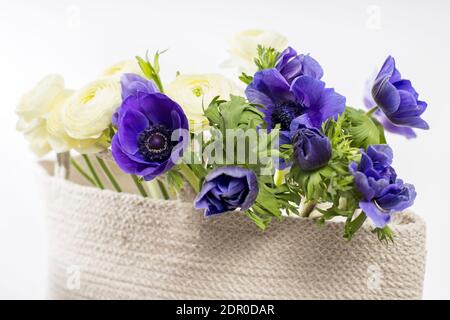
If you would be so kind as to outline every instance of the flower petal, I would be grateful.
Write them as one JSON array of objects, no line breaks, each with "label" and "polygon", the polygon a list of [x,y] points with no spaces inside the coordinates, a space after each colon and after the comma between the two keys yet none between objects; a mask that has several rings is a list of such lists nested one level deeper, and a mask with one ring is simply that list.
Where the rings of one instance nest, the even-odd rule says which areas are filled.
[{"label": "flower petal", "polygon": [[138,143],[138,138],[141,132],[145,130],[149,126],[149,122],[145,115],[138,111],[134,110],[128,109],[122,117],[121,122],[121,127],[117,134],[123,151],[129,154],[134,154],[139,150]]},{"label": "flower petal", "polygon": [[377,104],[383,111],[387,116],[392,113],[396,112],[400,104],[400,96],[397,89],[389,82],[389,77],[384,77],[382,78],[377,78],[372,89],[372,95],[374,99]]},{"label": "flower petal", "polygon": [[259,71],[255,74],[252,83],[248,86],[246,90],[246,94],[248,98],[251,103],[260,103],[251,99],[255,98],[264,99],[263,96],[255,96],[255,91],[258,91],[264,94],[266,96],[271,98],[272,104],[277,104],[284,101],[293,98],[288,83],[278,70],[273,68],[274,69],[267,69]]},{"label": "flower petal", "polygon": [[291,86],[291,90],[294,94],[297,101],[299,103],[306,107],[311,107],[317,105],[320,98],[325,87],[325,83],[319,80],[306,76],[300,76],[293,82]]},{"label": "flower petal", "polygon": [[360,207],[363,211],[372,221],[377,228],[382,228],[384,227],[390,222],[391,218],[391,214],[381,211],[373,201],[367,201],[369,202],[362,201],[358,203]]}]

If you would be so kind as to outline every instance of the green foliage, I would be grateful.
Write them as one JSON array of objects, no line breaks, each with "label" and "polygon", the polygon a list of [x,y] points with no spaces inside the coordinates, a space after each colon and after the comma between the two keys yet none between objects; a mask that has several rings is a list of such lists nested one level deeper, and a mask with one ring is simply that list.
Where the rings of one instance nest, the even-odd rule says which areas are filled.
[{"label": "green foliage", "polygon": [[175,192],[178,192],[183,188],[185,181],[182,176],[175,167],[174,168],[166,173],[166,178],[168,185],[169,185],[173,188]]},{"label": "green foliage", "polygon": [[347,219],[344,229],[344,238],[351,240],[354,234],[361,228],[365,221],[366,221],[367,217],[362,211],[356,218],[352,219],[353,218],[353,214],[348,214]]},{"label": "green foliage", "polygon": [[368,146],[374,144],[387,143],[384,134],[384,130],[381,124],[373,118],[369,116],[364,112],[362,110],[358,110],[351,107],[347,107],[343,115],[344,119],[344,127],[345,129],[351,137],[352,141],[352,146],[359,148],[367,149]]},{"label": "green foliage", "polygon": [[258,227],[264,230],[274,217],[280,221],[282,218],[282,212],[298,215],[298,204],[301,200],[300,195],[293,190],[292,191],[288,185],[274,186],[272,176],[259,176],[259,191],[258,196],[254,204],[246,213],[249,218],[253,220]]},{"label": "green foliage", "polygon": [[331,143],[332,147],[332,157],[327,165],[314,171],[303,171],[297,166],[293,167],[289,175],[289,183],[297,187],[303,196],[305,196],[307,201],[314,201],[338,203],[340,196],[349,194],[353,189],[353,178],[348,169],[349,164],[354,161],[358,161],[360,157],[359,149],[352,146],[349,135],[345,133],[342,127],[344,123],[344,117],[340,116],[337,121],[331,120],[323,126],[324,131]]},{"label": "green foliage", "polygon": [[214,98],[205,111],[205,116],[209,119],[210,125],[219,129],[224,133],[226,129],[244,129],[254,128],[263,123],[264,114],[257,109],[257,107],[246,102],[245,98],[232,95],[230,97],[230,101],[219,100],[218,97]]},{"label": "green foliage", "polygon": [[274,68],[276,64],[278,56],[279,56],[279,52],[274,49],[275,48],[267,47],[263,47],[262,45],[258,45],[257,48],[258,57],[254,59],[254,61],[259,70]]},{"label": "green foliage", "polygon": [[390,226],[386,226],[382,228],[375,228],[372,232],[376,234],[378,238],[381,242],[385,242],[386,244],[390,243],[394,243],[394,234],[392,230],[388,227]]},{"label": "green foliage", "polygon": [[349,240],[360,227],[365,219],[365,215],[359,216],[355,219],[353,219],[355,211],[358,207],[359,195],[355,189],[353,176],[349,171],[349,167],[350,163],[360,161],[360,155],[359,148],[355,147],[352,142],[352,138],[346,129],[347,121],[346,115],[342,115],[336,121],[332,119],[323,125],[322,130],[329,139],[332,146],[332,157],[327,165],[314,171],[303,171],[297,166],[292,167],[287,179],[288,184],[299,193],[304,196],[306,201],[313,201],[319,203],[328,203],[330,207],[327,209],[316,209],[322,214],[317,220],[318,225],[323,225],[326,221],[334,218],[338,216],[345,217],[347,221],[344,232],[344,236]]},{"label": "green foliage", "polygon": [[142,58],[138,56],[136,56],[136,58],[141,69],[145,76],[149,79],[154,81],[160,91],[160,92],[164,92],[163,86],[159,75],[160,69],[159,59],[161,54],[162,54],[167,51],[166,50],[162,51],[158,51],[156,52],[153,60],[153,65],[149,60],[147,51],[145,59]]},{"label": "green foliage", "polygon": [[247,73],[242,72],[242,73],[239,77],[240,80],[247,85],[248,85],[253,81],[253,77],[246,74]]}]

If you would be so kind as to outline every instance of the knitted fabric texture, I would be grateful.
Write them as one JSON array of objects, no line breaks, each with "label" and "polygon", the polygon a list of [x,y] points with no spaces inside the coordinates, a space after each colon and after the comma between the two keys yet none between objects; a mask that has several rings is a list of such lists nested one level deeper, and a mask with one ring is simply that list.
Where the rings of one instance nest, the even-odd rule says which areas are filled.
[{"label": "knitted fabric texture", "polygon": [[233,212],[214,218],[204,218],[201,212],[194,210],[191,203],[180,200],[166,201],[149,199],[133,194],[101,190],[56,178],[45,173],[40,177],[45,189],[49,232],[49,278],[48,297],[58,299],[421,299],[425,266],[425,224],[419,217],[411,213],[399,214],[392,228],[396,234],[395,244],[387,245],[380,243],[366,224],[350,243],[342,238],[343,222],[329,222],[319,229],[311,219],[286,217],[283,222],[273,222],[265,232],[260,231],[243,213]]}]

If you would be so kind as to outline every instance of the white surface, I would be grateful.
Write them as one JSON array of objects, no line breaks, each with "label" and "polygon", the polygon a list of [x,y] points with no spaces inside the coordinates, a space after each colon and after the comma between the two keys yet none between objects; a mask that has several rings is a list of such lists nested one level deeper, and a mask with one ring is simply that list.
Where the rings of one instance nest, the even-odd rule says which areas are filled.
[{"label": "white surface", "polygon": [[44,298],[45,288],[46,253],[45,225],[42,209],[42,198],[34,180],[35,160],[21,135],[15,132],[16,115],[12,112],[21,94],[47,73],[56,72],[63,74],[68,86],[75,88],[92,79],[104,68],[115,62],[158,49],[171,48],[162,58],[163,76],[170,80],[178,69],[182,72],[220,72],[219,64],[227,58],[225,38],[237,31],[253,27],[277,30],[290,38],[290,44],[300,51],[311,53],[323,66],[327,84],[346,96],[350,106],[361,106],[362,91],[366,80],[390,53],[396,58],[399,69],[405,77],[410,78],[429,107],[424,116],[432,130],[419,132],[419,138],[410,141],[391,135],[387,138],[395,151],[395,167],[402,178],[416,185],[418,195],[414,210],[426,219],[428,226],[428,259],[424,298],[450,299],[450,251],[448,247],[450,241],[449,178],[449,127],[450,107],[448,101],[450,65],[450,45],[448,39],[450,24],[450,2],[444,1],[291,1],[221,1],[124,1],[119,4],[112,1],[10,1],[0,0],[0,86],[1,90],[0,126],[1,150],[0,167],[2,171],[0,182],[1,211],[0,216],[0,298]]}]

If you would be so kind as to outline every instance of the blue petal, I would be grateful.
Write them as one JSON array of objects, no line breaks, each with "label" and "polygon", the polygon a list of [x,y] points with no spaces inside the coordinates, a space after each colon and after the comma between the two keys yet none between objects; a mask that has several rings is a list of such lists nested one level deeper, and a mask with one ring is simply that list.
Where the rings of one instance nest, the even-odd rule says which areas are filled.
[{"label": "blue petal", "polygon": [[138,142],[138,138],[141,132],[145,130],[149,126],[149,122],[147,118],[143,114],[136,110],[128,109],[124,114],[122,118],[120,129],[117,134],[119,138],[122,148],[126,153],[130,154],[134,154],[139,150]]},{"label": "blue petal", "polygon": [[[252,82],[246,90],[246,94],[248,98],[251,103],[261,103],[252,99],[261,99],[268,100],[264,98],[264,96],[255,95],[255,91],[259,91],[271,100],[271,104],[277,104],[287,100],[291,100],[292,96],[288,82],[284,78],[277,69],[273,68],[259,71],[255,73],[254,78]],[[267,103],[269,101],[264,101]]]},{"label": "blue petal", "polygon": [[377,104],[383,111],[387,115],[394,113],[398,108],[400,104],[400,96],[397,89],[389,82],[389,77],[385,77],[383,78],[379,78],[376,80],[372,89],[372,95],[374,99]]},{"label": "blue petal", "polygon": [[302,61],[302,75],[309,76],[318,80],[320,80],[323,76],[323,70],[319,63],[313,58],[311,56],[307,55],[300,55],[299,57]]},{"label": "blue petal", "polygon": [[325,83],[319,80],[306,76],[300,76],[292,83],[291,87],[291,91],[293,92],[298,103],[302,104],[305,107],[313,107],[317,105],[320,98],[325,87]]},{"label": "blue petal", "polygon": [[390,221],[391,219],[391,215],[392,214],[381,211],[373,201],[370,201],[366,202],[362,201],[358,203],[360,207],[363,211],[372,221],[376,227],[381,228],[385,227]]},{"label": "blue petal", "polygon": [[321,117],[320,121],[322,123],[331,118],[336,120],[338,116],[344,112],[345,108],[346,98],[343,96],[335,92],[334,89],[328,88],[323,91],[323,92],[319,102],[320,108],[319,107]]}]

